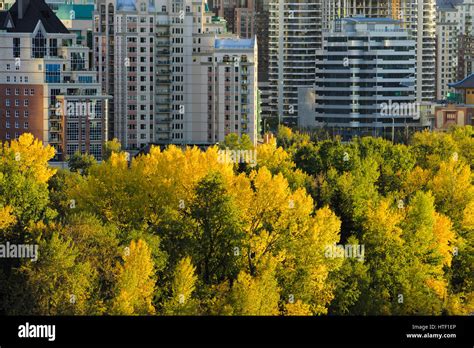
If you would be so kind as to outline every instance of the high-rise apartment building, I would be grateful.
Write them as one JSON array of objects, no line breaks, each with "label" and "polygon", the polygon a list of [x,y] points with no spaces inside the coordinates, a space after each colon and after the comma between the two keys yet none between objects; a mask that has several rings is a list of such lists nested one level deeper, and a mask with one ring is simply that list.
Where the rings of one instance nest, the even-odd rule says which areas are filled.
[{"label": "high-rise apartment building", "polygon": [[331,24],[333,19],[337,18],[354,16],[377,17],[389,17],[401,21],[402,27],[409,31],[416,42],[416,59],[417,63],[416,72],[416,94],[418,102],[429,102],[435,99],[435,62],[436,46],[435,42],[436,26],[436,0],[333,0],[324,0],[323,22],[323,26],[328,29]]},{"label": "high-rise apartment building", "polygon": [[466,77],[474,73],[474,35],[470,34],[462,34],[458,36],[457,47],[458,50],[457,55],[457,80],[461,80]]},{"label": "high-rise apartment building", "polygon": [[215,14],[224,18],[226,22],[228,30],[242,38],[250,38],[257,37],[258,49],[258,88],[260,92],[260,108],[262,118],[271,116],[270,99],[269,70],[269,30],[270,4],[271,0],[209,0],[210,7]]},{"label": "high-rise apartment building", "polygon": [[460,24],[459,12],[452,3],[447,3],[442,5],[438,6],[437,13],[436,38],[436,99],[439,100],[446,98],[449,90],[448,84],[457,81],[458,47],[458,38],[461,33],[459,32]]},{"label": "high-rise apartment building", "polygon": [[256,12],[255,17],[255,33],[257,37],[258,44],[259,66],[259,70],[258,74],[259,82],[268,82],[269,56],[269,28],[270,8],[270,4],[271,0],[255,0],[255,8]]},{"label": "high-rise apartment building", "polygon": [[31,133],[46,144],[53,146],[56,151],[55,160],[64,160],[75,152],[90,153],[100,160],[102,156],[102,146],[107,136],[107,129],[106,125],[108,97],[101,92],[101,84],[97,81],[95,71],[91,70],[89,59],[89,47],[77,44],[77,35],[69,32],[62,23],[43,0],[18,0],[8,11],[0,12],[0,89],[0,140],[5,141],[19,137],[23,133]]},{"label": "high-rise apartment building", "polygon": [[420,127],[421,111],[415,97],[415,78],[414,74],[416,65],[415,42],[400,25],[399,21],[387,18],[352,17],[339,20],[331,30],[323,31],[323,48],[317,51],[316,85],[306,93],[306,97],[300,95],[300,126],[309,128],[318,127],[327,127],[347,139],[357,135],[390,136],[396,130]]},{"label": "high-rise apartment building", "polygon": [[259,64],[259,82],[264,82],[268,81],[268,69],[269,15],[270,4],[271,0],[215,0],[210,2],[210,7],[212,11],[226,21],[228,31],[242,38],[253,38],[257,35]]},{"label": "high-rise apartment building", "polygon": [[99,0],[94,17],[94,43],[95,63],[104,91],[113,95],[114,101],[110,108],[110,123],[111,135],[117,137],[127,149],[138,149],[149,143],[166,144],[170,143],[207,145],[222,141],[228,133],[247,134],[255,143],[257,139],[257,77],[258,59],[256,38],[240,39],[226,31],[226,22],[213,14],[204,0]]},{"label": "high-rise apartment building", "polygon": [[446,99],[447,95],[451,90],[449,84],[462,79],[469,75],[473,72],[474,52],[474,28],[472,19],[474,15],[474,0],[456,0],[458,1],[442,2],[438,5],[437,12],[437,51],[436,78],[437,99]]},{"label": "high-rise apartment building", "polygon": [[270,111],[272,116],[277,117],[280,122],[290,125],[298,125],[298,97],[299,89],[313,86],[315,82],[316,56],[316,50],[321,48],[321,0],[307,1],[279,0],[272,0],[270,4],[269,45],[269,57]]}]

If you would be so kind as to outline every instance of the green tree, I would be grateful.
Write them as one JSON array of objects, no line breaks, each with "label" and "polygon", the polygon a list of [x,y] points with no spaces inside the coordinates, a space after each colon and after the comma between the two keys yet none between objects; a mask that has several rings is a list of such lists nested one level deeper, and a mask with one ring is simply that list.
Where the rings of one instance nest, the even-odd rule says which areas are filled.
[{"label": "green tree", "polygon": [[112,139],[114,140],[108,141],[104,144],[104,154],[103,158],[104,160],[108,160],[111,157],[112,153],[120,153],[121,151],[121,145],[118,139],[116,138]]},{"label": "green tree", "polygon": [[82,154],[79,152],[77,152],[70,156],[67,161],[69,168],[71,172],[78,172],[84,175],[87,175],[89,171],[92,166],[97,164],[97,162],[94,157],[93,155],[87,154]]},{"label": "green tree", "polygon": [[224,141],[220,146],[221,149],[240,150],[252,150],[254,147],[252,142],[250,138],[247,134],[243,134],[240,138],[237,133],[230,133],[225,137]]},{"label": "green tree", "polygon": [[222,176],[218,173],[210,173],[199,182],[195,190],[196,196],[190,207],[190,216],[194,223],[191,252],[196,265],[198,273],[206,284],[217,284],[227,279],[234,279],[239,272],[240,252],[244,235],[240,225],[240,214],[232,196],[227,191]]},{"label": "green tree", "polygon": [[53,231],[51,236],[42,239],[39,243],[38,261],[24,260],[18,268],[14,268],[13,272],[8,281],[8,287],[5,304],[7,314],[12,315],[85,315],[98,314],[101,306],[93,300],[93,291],[97,275],[89,262],[80,262],[80,252],[70,239],[60,237],[58,231]]}]

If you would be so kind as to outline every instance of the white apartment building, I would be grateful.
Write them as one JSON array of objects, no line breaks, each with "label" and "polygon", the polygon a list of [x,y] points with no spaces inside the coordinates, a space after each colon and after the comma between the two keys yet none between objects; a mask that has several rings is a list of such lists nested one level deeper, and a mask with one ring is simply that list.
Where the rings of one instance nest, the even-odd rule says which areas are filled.
[{"label": "white apartment building", "polygon": [[396,130],[420,127],[420,112],[419,103],[416,103],[415,84],[415,42],[396,20],[384,18],[351,17],[340,20],[332,29],[323,32],[323,48],[317,52],[316,87],[300,95],[300,108],[306,111],[301,116],[301,126],[310,128],[317,127],[325,127],[340,135],[346,140],[356,135],[389,136]]},{"label": "white apartment building", "polygon": [[436,99],[439,100],[445,99],[449,90],[448,83],[452,83],[457,81],[458,47],[458,39],[460,24],[459,12],[453,5],[447,5],[438,7],[437,15],[436,38]]},{"label": "white apartment building", "polygon": [[19,137],[23,133],[31,133],[44,143],[53,146],[56,151],[55,159],[63,161],[76,152],[90,153],[100,160],[102,156],[102,146],[107,136],[107,96],[102,94],[100,84],[97,80],[95,71],[90,69],[89,57],[89,47],[77,44],[77,34],[71,34],[43,0],[19,0],[8,11],[0,12],[0,89],[0,140],[5,141]]},{"label": "white apartment building", "polygon": [[94,17],[94,49],[95,61],[104,91],[113,95],[114,101],[110,109],[110,121],[111,134],[119,139],[124,147],[131,150],[139,149],[150,143],[161,144],[186,144],[207,145],[222,141],[228,133],[247,134],[256,144],[257,136],[256,126],[257,100],[257,45],[255,39],[244,40],[225,32],[225,21],[213,16],[204,0],[99,0]]},{"label": "white apartment building", "polygon": [[316,50],[321,48],[321,0],[310,1],[294,0],[271,0],[270,5],[269,38],[269,102],[270,112],[273,117],[278,117],[278,121],[290,125],[298,125],[298,97],[299,89],[307,88],[314,85],[316,62]]},{"label": "white apartment building", "polygon": [[437,45],[436,84],[437,100],[445,99],[448,93],[452,89],[447,85],[462,79],[472,73],[473,53],[473,47],[470,46],[473,40],[474,28],[472,19],[474,15],[474,0],[455,1],[438,5],[437,20]]}]

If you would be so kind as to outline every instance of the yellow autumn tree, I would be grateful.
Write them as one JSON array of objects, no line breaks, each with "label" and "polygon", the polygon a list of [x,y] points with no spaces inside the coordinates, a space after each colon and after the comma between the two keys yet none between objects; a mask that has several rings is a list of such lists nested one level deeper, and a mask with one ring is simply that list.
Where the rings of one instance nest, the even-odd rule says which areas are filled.
[{"label": "yellow autumn tree", "polygon": [[5,229],[8,227],[12,225],[16,222],[16,218],[13,214],[13,210],[11,206],[7,206],[3,207],[0,207],[0,231],[1,229]]},{"label": "yellow autumn tree", "polygon": [[290,316],[307,316],[312,315],[312,313],[309,305],[305,303],[300,300],[295,301],[297,302],[290,302],[286,304],[285,303],[285,307],[284,314]]},{"label": "yellow autumn tree", "polygon": [[[303,224],[299,224],[300,230],[296,228],[287,242],[284,257],[278,269],[278,275],[282,289],[282,298],[285,302],[285,307],[289,314],[298,309],[298,315],[309,314],[326,314],[328,307],[334,296],[334,285],[329,280],[330,272],[336,271],[342,266],[342,259],[326,256],[326,249],[333,246],[340,240],[340,229],[341,223],[339,219],[327,206],[316,211],[313,216],[309,216]],[[292,306],[292,302],[301,303],[297,306]]]},{"label": "yellow autumn tree", "polygon": [[122,315],[147,315],[156,313],[152,301],[155,288],[155,282],[154,267],[150,250],[144,241],[138,240],[137,242],[132,241],[129,247],[125,248],[123,256],[123,265],[118,263],[117,268],[116,297],[112,300],[111,309],[112,313]]},{"label": "yellow autumn tree", "polygon": [[472,176],[470,166],[458,160],[452,159],[448,161],[441,162],[439,167],[428,186],[435,196],[435,201],[439,212],[444,214],[450,217],[455,225],[459,225],[462,221],[464,208],[471,202],[474,201],[474,186],[472,183]]},{"label": "yellow autumn tree", "polygon": [[171,297],[165,302],[163,310],[164,314],[171,315],[191,315],[196,314],[196,302],[193,298],[193,292],[195,291],[196,287],[197,276],[195,274],[195,268],[193,265],[190,257],[184,257],[177,265],[174,272],[171,287]]},{"label": "yellow autumn tree", "polygon": [[279,314],[278,304],[279,300],[279,287],[275,277],[275,272],[276,260],[268,255],[263,262],[264,264],[259,270],[257,275],[253,276],[244,271],[239,274],[231,290],[230,301],[234,315],[262,315],[266,316]]},{"label": "yellow autumn tree", "polygon": [[13,140],[9,143],[7,142],[3,144],[3,153],[1,157],[2,161],[3,162],[7,161],[11,163],[16,163],[20,173],[31,175],[38,183],[46,183],[56,170],[48,166],[48,161],[54,157],[55,151],[53,147],[49,146],[45,147],[41,141],[35,139],[33,135],[29,133],[24,133],[17,140]]},{"label": "yellow autumn tree", "polygon": [[36,139],[30,134],[23,134],[16,140],[0,144],[0,229],[12,229],[16,231],[10,231],[10,236],[16,235],[19,240],[23,240],[25,236],[23,227],[36,223],[45,218],[50,218],[54,217],[54,212],[47,207],[49,198],[47,182],[56,171],[48,166],[48,161],[54,157],[54,149],[50,146],[43,146],[42,142]]}]

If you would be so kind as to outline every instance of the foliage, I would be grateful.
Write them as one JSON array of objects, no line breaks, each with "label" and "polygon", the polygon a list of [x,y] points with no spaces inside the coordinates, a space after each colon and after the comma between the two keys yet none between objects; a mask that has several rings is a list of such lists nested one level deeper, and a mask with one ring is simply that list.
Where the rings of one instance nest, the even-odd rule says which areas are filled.
[{"label": "foliage", "polygon": [[[474,132],[472,127],[455,128],[445,133],[416,132],[408,144],[395,144],[380,138],[365,137],[346,142],[324,136],[303,134],[281,126],[275,139],[255,147],[248,138],[231,134],[220,144],[204,151],[196,147],[151,147],[150,152],[130,160],[116,139],[105,144],[106,158],[99,164],[91,156],[75,155],[70,158],[70,170],[54,170],[48,164],[55,151],[27,134],[0,146],[0,243],[29,243],[40,248],[37,262],[21,258],[0,259],[0,310],[1,314],[78,315],[116,314],[121,315],[414,315],[468,314],[474,312],[474,195],[473,176]],[[220,160],[219,149],[257,151],[257,166],[242,166]]]}]

